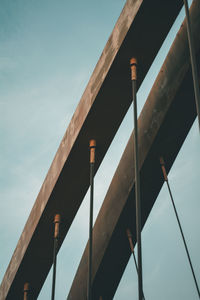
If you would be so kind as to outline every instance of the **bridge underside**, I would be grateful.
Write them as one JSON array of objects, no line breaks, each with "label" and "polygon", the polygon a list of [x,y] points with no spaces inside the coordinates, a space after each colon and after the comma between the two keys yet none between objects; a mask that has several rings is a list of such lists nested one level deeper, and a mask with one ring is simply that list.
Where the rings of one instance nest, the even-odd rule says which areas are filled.
[{"label": "bridge underside", "polygon": [[[139,142],[140,164],[141,188],[142,225],[143,227],[148,217],[163,184],[163,177],[159,160],[160,156],[164,157],[166,164],[168,173],[192,125],[196,116],[196,111],[191,70],[189,72],[189,56],[186,27],[185,21],[170,50],[157,78],[147,99],[138,121],[139,132],[138,134]],[[130,138],[114,176],[111,183],[96,221],[93,232],[94,245],[93,264],[93,292],[92,299],[97,300],[102,296],[103,300],[112,300],[131,254],[126,232],[126,228],[130,228],[133,234],[133,242],[136,243],[135,206],[134,176],[133,145],[133,133]],[[87,299],[88,246],[87,244],[69,294],[67,299],[72,300]],[[200,4],[195,1],[191,9],[191,18],[193,26],[196,47],[196,51],[199,51],[200,45],[200,38],[199,34],[200,26]],[[200,52],[198,52],[198,68],[200,71]]]},{"label": "bridge underside", "polygon": [[[30,282],[32,289],[32,298],[36,300],[52,264],[52,252],[48,249],[53,249],[53,218],[56,213],[62,213],[62,224],[60,236],[60,247],[69,229],[89,186],[89,158],[88,143],[91,138],[96,138],[98,146],[98,152],[95,173],[102,161],[107,150],[131,103],[131,90],[129,60],[132,55],[138,56],[139,68],[138,88],[140,86],[166,36],[182,6],[182,0],[166,1],[154,0],[150,1],[134,0],[128,0],[105,47],[57,152],[31,212],[0,287],[0,299],[21,299],[24,282]],[[180,148],[196,116],[191,78],[191,74],[187,73],[188,67],[188,50],[183,49],[182,57],[180,53],[183,40],[180,38],[180,44],[174,55],[175,62],[168,61],[163,71],[164,76],[168,79],[168,84],[161,89],[158,81],[148,99],[139,120],[141,186],[142,184],[142,217],[144,225],[161,187],[163,182],[158,160],[160,155],[164,155],[168,172],[171,167]],[[100,294],[104,299],[112,299],[127,263],[130,253],[126,239],[125,232],[127,225],[134,231],[135,226],[134,215],[134,192],[133,163],[132,157],[133,151],[132,139],[130,139],[112,182],[94,228],[94,258],[93,299],[99,299]],[[68,298],[73,299],[86,299],[87,247],[83,257]],[[195,17],[195,30],[199,31],[199,1],[193,1],[197,7]],[[197,46],[200,44],[196,33]],[[160,80],[164,78],[161,71]],[[115,274],[112,273],[115,266]]]}]

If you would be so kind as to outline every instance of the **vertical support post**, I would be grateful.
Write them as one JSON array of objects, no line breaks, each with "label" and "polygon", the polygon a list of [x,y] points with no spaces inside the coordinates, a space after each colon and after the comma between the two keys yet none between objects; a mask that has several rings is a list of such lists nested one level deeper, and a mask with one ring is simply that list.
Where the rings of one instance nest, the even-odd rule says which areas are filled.
[{"label": "vertical support post", "polygon": [[199,131],[200,129],[200,94],[198,78],[197,69],[196,58],[194,48],[194,44],[192,32],[188,6],[188,1],[186,0],[184,0],[184,2],[186,17],[187,28],[188,40],[190,53],[192,72],[194,88],[194,92],[195,96],[197,113],[199,126]]},{"label": "vertical support post", "polygon": [[61,219],[60,215],[58,214],[56,214],[54,218],[54,240],[53,257],[53,270],[52,287],[52,291],[51,300],[54,300],[55,298],[55,291],[56,275],[56,271],[57,255],[58,242],[59,234],[59,227]]},{"label": "vertical support post", "polygon": [[87,289],[88,296],[88,300],[91,300],[92,298],[92,256],[93,232],[93,208],[94,180],[94,171],[95,157],[96,141],[94,140],[90,140],[89,146],[90,150],[90,207],[89,226],[89,250],[88,269],[88,291]]},{"label": "vertical support post", "polygon": [[29,284],[30,283],[25,283],[24,286],[24,300],[28,300]]},{"label": "vertical support post", "polygon": [[136,224],[137,242],[138,252],[137,250],[138,256],[138,288],[139,300],[142,300],[143,283],[142,274],[142,255],[141,234],[141,213],[140,192],[140,184],[139,167],[138,146],[138,136],[137,115],[137,100],[136,93],[137,71],[137,62],[136,58],[131,58],[130,63],[131,69],[132,91],[133,96],[134,118],[134,152],[135,174],[135,187],[136,209]]}]

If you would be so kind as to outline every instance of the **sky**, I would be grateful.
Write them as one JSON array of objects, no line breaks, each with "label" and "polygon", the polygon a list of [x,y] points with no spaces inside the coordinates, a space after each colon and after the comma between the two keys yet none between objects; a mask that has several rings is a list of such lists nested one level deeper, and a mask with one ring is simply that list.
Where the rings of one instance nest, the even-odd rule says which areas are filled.
[{"label": "sky", "polygon": [[[124,0],[97,1],[81,0],[72,1],[62,0],[0,0],[0,137],[1,141],[0,156],[0,277],[1,281],[38,193],[73,114],[100,55],[125,3]],[[194,284],[166,186],[163,186],[142,233],[144,292],[146,299],[162,300],[173,299],[179,300],[198,299]],[[196,120],[169,174],[169,180],[191,255],[197,279],[200,278],[200,266],[199,262],[200,238],[198,231],[200,224],[199,212],[200,208],[199,196],[200,160],[199,155],[200,141],[197,120]],[[58,255],[56,293],[56,299],[66,299],[88,238],[88,227],[89,197],[87,193],[60,251]],[[109,185],[133,128],[132,112],[129,110],[112,143],[95,177],[95,201],[94,214],[96,218]],[[151,87],[184,16],[182,11],[152,66],[138,93],[138,104],[140,112]],[[132,257],[131,257],[115,295],[114,300],[137,299],[137,277]],[[51,270],[37,299],[45,300],[50,298],[52,274]]]}]

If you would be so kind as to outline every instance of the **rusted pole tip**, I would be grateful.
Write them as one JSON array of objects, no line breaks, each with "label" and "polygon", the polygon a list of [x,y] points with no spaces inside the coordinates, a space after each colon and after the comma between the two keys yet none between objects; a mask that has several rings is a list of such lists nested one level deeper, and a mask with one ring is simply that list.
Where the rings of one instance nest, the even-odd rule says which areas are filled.
[{"label": "rusted pole tip", "polygon": [[133,58],[130,59],[131,74],[131,79],[133,80],[137,80],[137,69],[136,71],[137,67],[136,68],[137,64],[137,59],[133,57]]},{"label": "rusted pole tip", "polygon": [[90,149],[90,163],[93,163],[91,164],[95,163],[95,152],[96,144],[96,140],[92,139],[92,141],[91,139],[89,143]]},{"label": "rusted pole tip", "polygon": [[130,65],[132,66],[133,65],[137,65],[137,59],[134,57],[133,56],[130,60]]},{"label": "rusted pole tip", "polygon": [[165,165],[165,163],[163,157],[161,155],[160,159],[160,163],[161,165]]},{"label": "rusted pole tip", "polygon": [[160,157],[160,162],[163,174],[165,182],[166,181],[167,183],[168,179],[167,174],[165,166],[165,163],[163,157]]},{"label": "rusted pole tip", "polygon": [[96,146],[96,140],[92,139],[91,141],[90,139],[89,146],[91,148],[95,148]]},{"label": "rusted pole tip", "polygon": [[29,290],[29,283],[26,282],[24,285],[24,292],[28,292]]},{"label": "rusted pole tip", "polygon": [[132,237],[132,234],[129,228],[128,227],[126,231],[128,238]]},{"label": "rusted pole tip", "polygon": [[126,231],[130,246],[131,252],[134,253],[134,247],[132,239],[132,234],[129,228],[128,227]]},{"label": "rusted pole tip", "polygon": [[54,217],[54,223],[60,223],[61,222],[61,218],[60,214],[56,214]]},{"label": "rusted pole tip", "polygon": [[61,217],[60,214],[56,214],[54,218],[55,229],[54,232],[54,238],[58,238],[59,234],[59,226],[61,221]]}]

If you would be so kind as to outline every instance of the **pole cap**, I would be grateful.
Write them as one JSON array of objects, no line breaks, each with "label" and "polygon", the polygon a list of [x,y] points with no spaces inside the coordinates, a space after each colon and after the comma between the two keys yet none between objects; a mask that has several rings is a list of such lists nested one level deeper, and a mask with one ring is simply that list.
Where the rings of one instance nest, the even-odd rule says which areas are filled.
[{"label": "pole cap", "polygon": [[161,165],[165,165],[165,162],[162,156],[160,158],[160,163]]},{"label": "pole cap", "polygon": [[89,146],[91,148],[95,148],[96,146],[96,140],[92,139],[91,141],[90,139]]},{"label": "pole cap", "polygon": [[126,231],[128,238],[132,237],[132,234],[129,228],[128,227]]},{"label": "pole cap", "polygon": [[160,161],[161,167],[163,173],[164,179],[167,183],[168,179],[168,178],[165,166],[165,163],[163,157],[160,157]]},{"label": "pole cap", "polygon": [[135,80],[133,81],[137,80],[137,69],[136,71],[137,67],[136,69],[137,63],[137,59],[134,57],[130,59],[131,74],[131,80]]},{"label": "pole cap", "polygon": [[133,65],[137,65],[137,59],[134,57],[133,56],[130,60],[130,65],[132,66]]},{"label": "pole cap", "polygon": [[96,140],[92,139],[92,141],[91,139],[89,143],[90,151],[90,163],[95,163],[95,154],[96,144]]},{"label": "pole cap", "polygon": [[60,223],[61,222],[61,218],[60,214],[56,214],[54,217],[54,223]]},{"label": "pole cap", "polygon": [[26,282],[24,285],[24,292],[30,291],[29,290],[29,286],[30,288],[29,283]]}]

